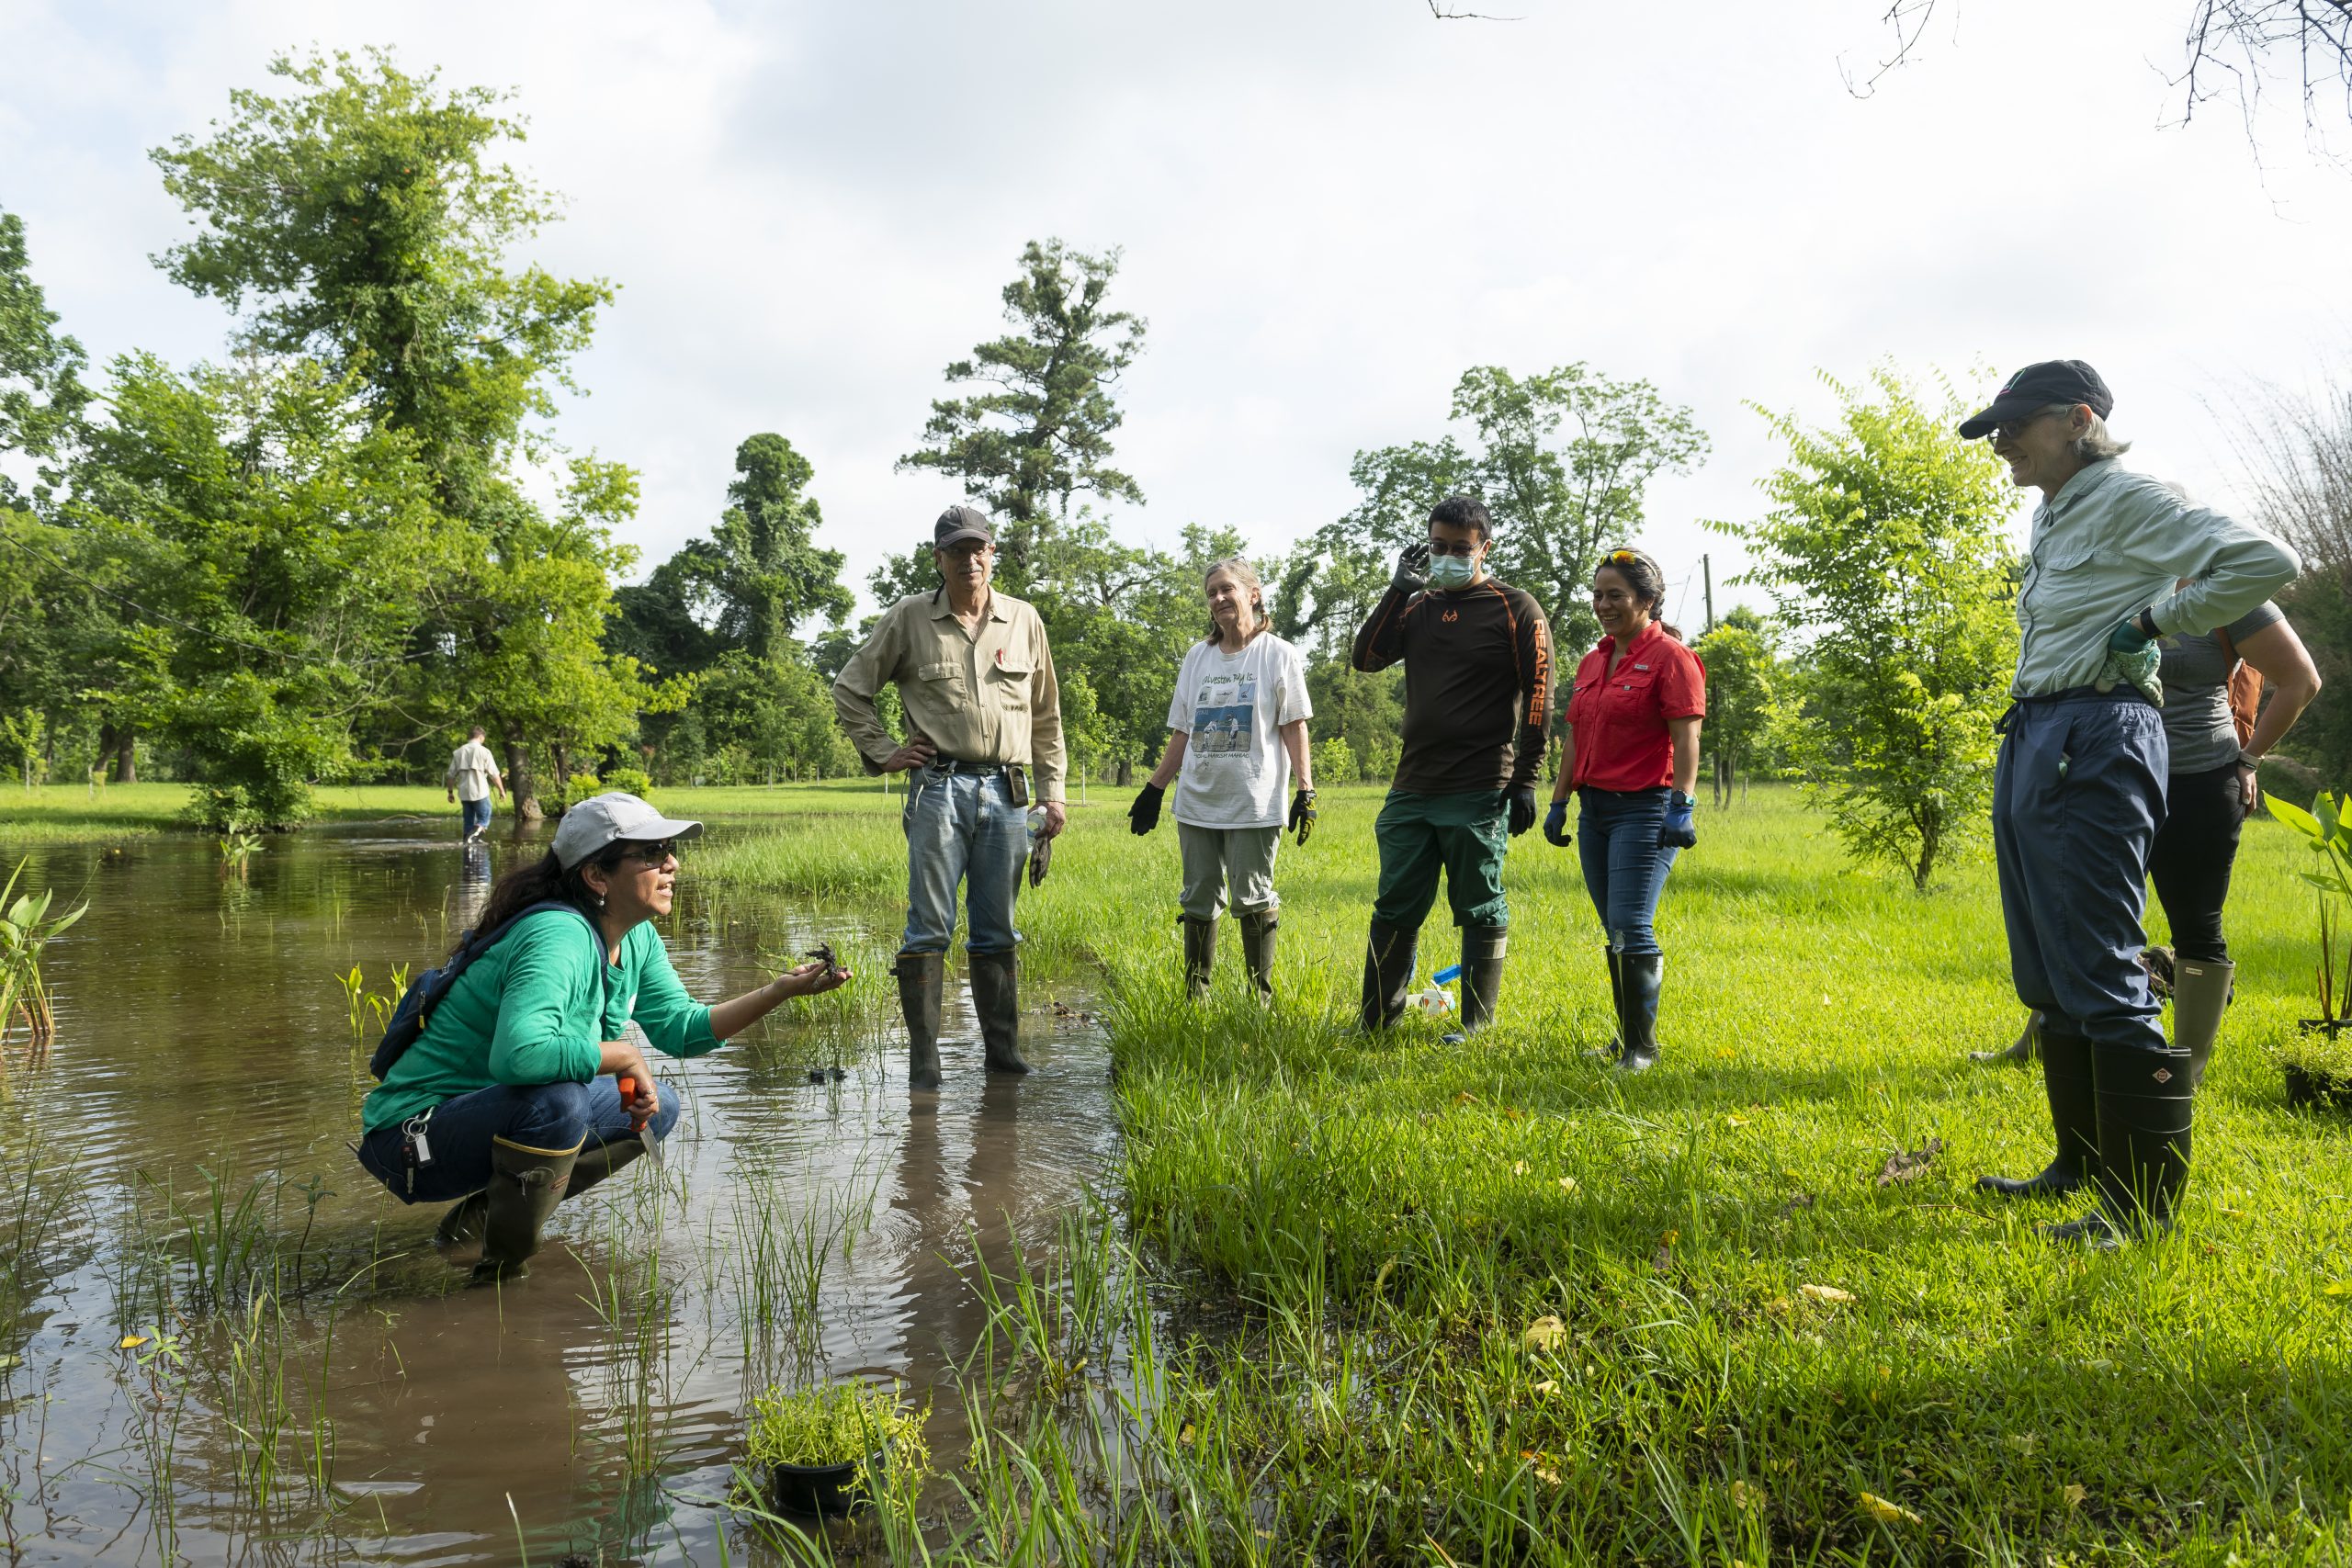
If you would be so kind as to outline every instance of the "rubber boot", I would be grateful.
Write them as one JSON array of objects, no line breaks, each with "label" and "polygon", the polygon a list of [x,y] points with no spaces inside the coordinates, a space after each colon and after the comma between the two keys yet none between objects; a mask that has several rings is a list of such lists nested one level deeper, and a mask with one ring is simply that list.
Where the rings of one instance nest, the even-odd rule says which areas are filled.
[{"label": "rubber boot", "polygon": [[984,1039],[986,1066],[990,1071],[1024,1075],[1032,1070],[1018,1052],[1019,1017],[1016,951],[969,953],[969,974],[973,996]]},{"label": "rubber boot", "polygon": [[2007,1047],[1992,1051],[1971,1051],[1968,1059],[1979,1065],[2027,1065],[2039,1058],[2040,1051],[2039,1034],[2043,1017],[2038,1010],[2030,1012],[2028,1020],[2018,1039]]},{"label": "rubber boot", "polygon": [[470,1195],[455,1204],[443,1217],[436,1227],[433,1239],[435,1245],[445,1247],[457,1246],[481,1240],[487,1213],[488,1199],[486,1190]]},{"label": "rubber boot", "polygon": [[2193,1103],[2188,1051],[2176,1045],[2156,1051],[2102,1043],[2094,1044],[2097,1085],[2099,1211],[2070,1224],[2044,1227],[2049,1239],[2108,1250],[2132,1240],[2169,1233],[2188,1175]]},{"label": "rubber boot", "polygon": [[1613,1064],[1623,1055],[1622,1021],[1623,1009],[1623,987],[1620,957],[1613,946],[1604,943],[1603,952],[1611,987],[1612,1035],[1605,1046],[1587,1051],[1586,1055]]},{"label": "rubber boot", "polygon": [[650,1134],[634,1134],[596,1145],[583,1146],[575,1162],[566,1196],[568,1200],[576,1198],[636,1160],[648,1152],[647,1143]]},{"label": "rubber boot", "polygon": [[1663,953],[1618,953],[1621,984],[1620,1029],[1623,1046],[1616,1066],[1626,1073],[1642,1073],[1655,1066],[1659,1056],[1655,1027],[1662,992]]},{"label": "rubber boot", "polygon": [[1979,1190],[2004,1198],[2038,1198],[2064,1196],[2094,1179],[2098,1162],[2098,1113],[2091,1046],[2086,1037],[2053,1031],[2043,1019],[2035,1032],[2041,1045],[2046,1089],[2057,1153],[2041,1174],[2022,1179],[1984,1174],[1976,1179]]},{"label": "rubber boot", "polygon": [[1238,919],[1245,965],[1250,984],[1261,1005],[1272,1004],[1273,998],[1272,974],[1279,921],[1275,910],[1269,909],[1239,914]]},{"label": "rubber boot", "polygon": [[1492,1022],[1497,1010],[1507,948],[1507,927],[1464,927],[1462,953],[1462,1027],[1443,1036],[1448,1043],[1460,1043]]},{"label": "rubber boot", "polygon": [[940,953],[900,952],[897,956],[893,971],[898,977],[901,1009],[909,1036],[909,1069],[910,1089],[935,1089],[942,1084],[938,1043],[945,956]]},{"label": "rubber boot", "polygon": [[1417,932],[1400,930],[1375,919],[1370,923],[1363,983],[1360,1025],[1366,1032],[1392,1027],[1403,1014],[1417,961]]},{"label": "rubber boot", "polygon": [[492,1179],[486,1194],[481,1258],[471,1271],[474,1283],[503,1282],[527,1276],[527,1260],[538,1250],[543,1226],[566,1192],[582,1145],[560,1151],[535,1148],[495,1136],[492,1147]]},{"label": "rubber boot", "polygon": [[1217,921],[1180,914],[1179,919],[1183,934],[1186,984],[1189,999],[1195,1003],[1204,1001],[1210,994],[1217,943]]},{"label": "rubber boot", "polygon": [[2234,964],[2228,961],[2176,958],[2174,973],[2173,1045],[2187,1052],[2188,1059],[2188,1087],[2192,1092],[2200,1088],[2233,986]]}]

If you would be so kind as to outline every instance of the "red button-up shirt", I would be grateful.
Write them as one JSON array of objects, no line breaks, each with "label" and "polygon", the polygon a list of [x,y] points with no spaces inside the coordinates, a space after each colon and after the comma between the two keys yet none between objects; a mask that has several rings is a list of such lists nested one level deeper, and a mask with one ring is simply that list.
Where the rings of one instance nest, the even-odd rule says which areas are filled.
[{"label": "red button-up shirt", "polygon": [[1577,665],[1566,715],[1576,748],[1570,784],[1624,792],[1660,787],[1672,783],[1672,749],[1667,720],[1705,715],[1705,670],[1699,657],[1653,621],[1611,669],[1614,640],[1607,637]]}]

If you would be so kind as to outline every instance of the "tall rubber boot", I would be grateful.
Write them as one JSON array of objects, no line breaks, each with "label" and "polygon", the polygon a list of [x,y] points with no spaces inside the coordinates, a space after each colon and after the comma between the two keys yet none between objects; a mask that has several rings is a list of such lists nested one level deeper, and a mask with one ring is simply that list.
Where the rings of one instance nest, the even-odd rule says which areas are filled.
[{"label": "tall rubber boot", "polygon": [[968,955],[970,982],[984,1040],[986,1066],[989,1070],[1019,1075],[1032,1071],[1018,1048],[1019,1017],[1016,952],[1010,950],[999,953],[973,953]]},{"label": "tall rubber boot", "polygon": [[909,1073],[910,1089],[935,1089],[942,1084],[938,1039],[944,984],[944,954],[940,953],[900,952],[897,956],[892,972],[898,976],[901,1009],[909,1036]]},{"label": "tall rubber boot", "polygon": [[1659,1056],[1655,1027],[1662,992],[1663,953],[1618,953],[1621,982],[1620,1031],[1623,1044],[1616,1066],[1626,1073],[1642,1073],[1655,1066]]},{"label": "tall rubber boot", "polygon": [[1614,1064],[1623,1055],[1623,986],[1620,957],[1613,946],[1604,943],[1603,952],[1611,988],[1612,1034],[1605,1046],[1587,1051],[1586,1055]]},{"label": "tall rubber boot", "polygon": [[2099,1156],[2098,1115],[2091,1043],[2085,1036],[2053,1031],[2044,1018],[2036,1031],[2041,1045],[2046,1089],[2057,1153],[2041,1173],[2024,1179],[1981,1174],[1976,1182],[1982,1191],[2007,1198],[2043,1198],[2067,1195],[2095,1178]]},{"label": "tall rubber boot", "polygon": [[544,1224],[566,1192],[582,1145],[564,1150],[547,1150],[513,1143],[501,1136],[492,1140],[492,1179],[487,1191],[481,1260],[473,1267],[472,1279],[477,1284],[517,1280],[527,1275],[527,1261],[538,1249]]},{"label": "tall rubber boot", "polygon": [[1217,921],[1180,914],[1179,922],[1182,929],[1185,961],[1185,974],[1188,998],[1196,1003],[1204,1001],[1210,994],[1217,943]]},{"label": "tall rubber boot", "polygon": [[451,1247],[476,1241],[481,1237],[487,1213],[488,1198],[486,1190],[469,1196],[451,1207],[436,1226],[433,1240],[435,1246]]},{"label": "tall rubber boot", "polygon": [[567,1200],[577,1198],[599,1183],[625,1168],[648,1152],[647,1141],[651,1135],[650,1132],[644,1134],[634,1134],[596,1145],[583,1146],[575,1162],[566,1195]]},{"label": "tall rubber boot", "polygon": [[2174,968],[2173,1045],[2187,1052],[2188,1059],[2188,1087],[2192,1092],[2200,1087],[2233,987],[2234,965],[2232,962],[2176,957]]},{"label": "tall rubber boot", "polygon": [[1462,953],[1462,1025],[1445,1036],[1446,1042],[1458,1043],[1489,1025],[1496,1015],[1507,949],[1507,927],[1464,927]]},{"label": "tall rubber boot", "polygon": [[2188,1174],[2193,1102],[2188,1052],[2175,1045],[2157,1052],[2102,1043],[2094,1044],[2099,1152],[2097,1182],[2101,1208],[2080,1221],[2044,1228],[2052,1241],[2077,1243],[2105,1251],[2132,1240],[2169,1233]]},{"label": "tall rubber boot", "polygon": [[1417,960],[1417,932],[1400,930],[1375,919],[1370,923],[1363,983],[1360,1025],[1366,1032],[1393,1027],[1404,1011]]},{"label": "tall rubber boot", "polygon": [[1258,1000],[1263,1005],[1273,1001],[1272,974],[1279,921],[1276,911],[1270,909],[1239,914],[1238,920],[1246,971]]},{"label": "tall rubber boot", "polygon": [[1971,1051],[1968,1059],[1979,1065],[2029,1065],[2040,1055],[2040,1032],[2042,1021],[2042,1014],[2038,1010],[2030,1012],[2027,1021],[2018,1039],[2007,1047],[1993,1051]]}]

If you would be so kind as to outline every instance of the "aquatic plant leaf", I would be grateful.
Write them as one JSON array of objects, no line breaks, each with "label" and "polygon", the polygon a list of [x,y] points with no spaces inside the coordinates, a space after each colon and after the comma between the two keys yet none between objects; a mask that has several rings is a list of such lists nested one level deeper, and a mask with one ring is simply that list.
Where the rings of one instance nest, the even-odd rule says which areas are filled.
[{"label": "aquatic plant leaf", "polygon": [[2313,815],[2265,791],[2264,800],[2272,816],[2279,821],[2316,840],[2324,840],[2326,837]]}]

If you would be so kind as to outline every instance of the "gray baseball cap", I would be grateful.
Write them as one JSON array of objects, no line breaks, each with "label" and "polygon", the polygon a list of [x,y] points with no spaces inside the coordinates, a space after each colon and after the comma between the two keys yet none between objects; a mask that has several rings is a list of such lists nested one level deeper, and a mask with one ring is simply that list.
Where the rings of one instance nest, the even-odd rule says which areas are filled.
[{"label": "gray baseball cap", "polygon": [[700,821],[666,818],[643,799],[627,792],[613,791],[592,796],[566,809],[551,845],[560,865],[567,870],[620,840],[653,841],[698,836],[704,829]]},{"label": "gray baseball cap", "polygon": [[987,514],[973,507],[959,504],[950,507],[940,515],[934,525],[934,548],[944,548],[967,539],[977,539],[987,544],[993,544],[992,525]]}]

